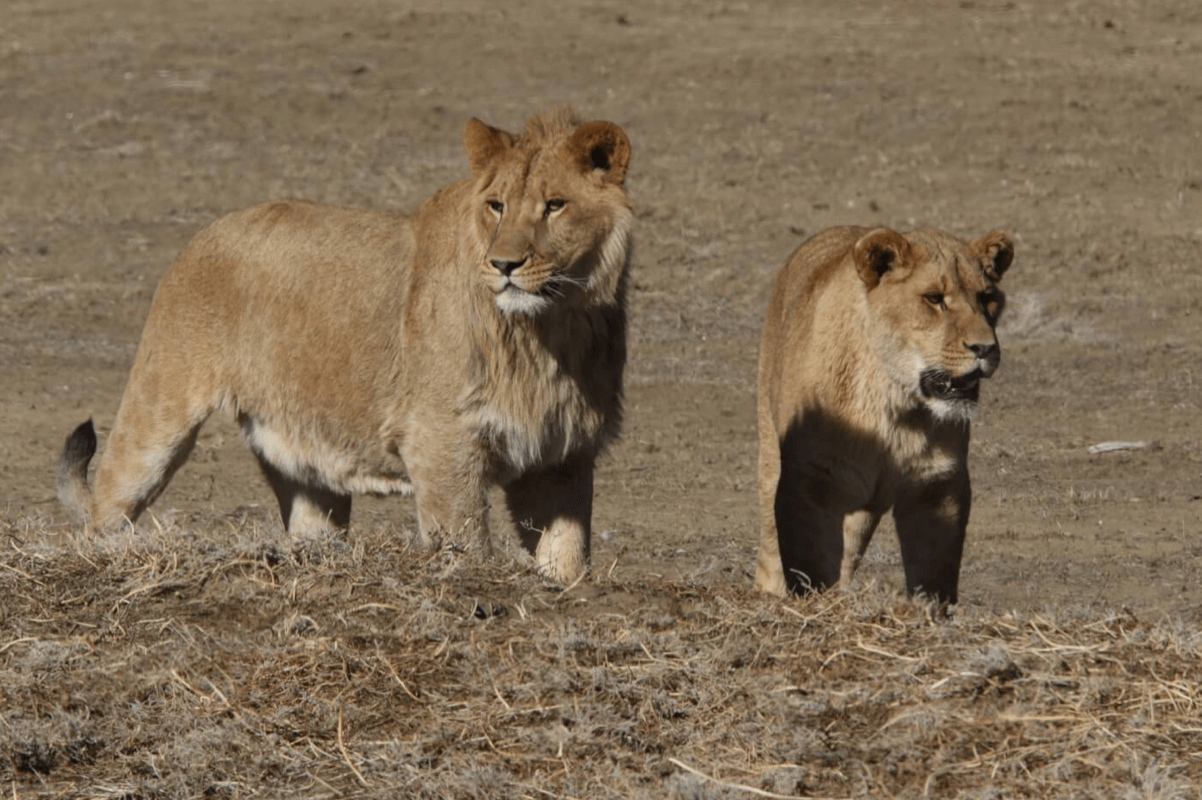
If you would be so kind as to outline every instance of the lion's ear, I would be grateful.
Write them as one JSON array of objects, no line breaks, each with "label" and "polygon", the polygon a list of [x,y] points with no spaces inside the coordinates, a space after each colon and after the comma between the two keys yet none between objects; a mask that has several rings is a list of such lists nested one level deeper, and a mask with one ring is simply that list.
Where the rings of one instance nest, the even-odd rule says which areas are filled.
[{"label": "lion's ear", "polygon": [[608,182],[619,185],[623,182],[630,159],[631,149],[629,141],[623,130],[613,123],[602,121],[592,121],[580,125],[571,136],[566,145],[569,156],[585,173],[602,169]]},{"label": "lion's ear", "polygon": [[474,173],[478,174],[492,162],[510,148],[515,143],[515,137],[506,131],[490,126],[473,117],[466,124],[463,135],[465,149]]},{"label": "lion's ear", "polygon": [[972,242],[970,248],[981,257],[985,272],[994,282],[999,281],[1011,264],[1014,254],[1013,243],[1007,234],[1001,231],[993,231]]},{"label": "lion's ear", "polygon": [[900,234],[891,230],[882,228],[873,230],[861,237],[854,246],[853,254],[858,274],[869,289],[875,288],[887,272],[896,272],[906,264],[910,254],[910,243]]}]

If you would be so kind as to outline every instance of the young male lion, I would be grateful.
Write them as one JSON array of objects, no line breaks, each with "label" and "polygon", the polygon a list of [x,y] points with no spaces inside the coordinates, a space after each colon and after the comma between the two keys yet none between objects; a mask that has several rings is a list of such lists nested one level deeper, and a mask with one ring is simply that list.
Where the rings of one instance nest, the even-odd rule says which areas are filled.
[{"label": "young male lion", "polygon": [[422,538],[430,543],[449,537],[469,548],[487,551],[486,489],[503,485],[509,510],[542,573],[570,581],[586,568],[589,553],[594,461],[618,432],[626,345],[626,305],[632,214],[623,185],[631,153],[627,135],[611,122],[582,121],[566,109],[533,117],[519,136],[470,120],[463,138],[473,174],[435,193],[412,216],[291,202],[262,205],[222,217],[194,238],[159,284],[111,435],[89,491],[86,470],[97,445],[90,419],[68,438],[58,468],[59,497],[94,527],[132,521],[155,499],[187,456],[205,419],[217,408],[233,412],[276,495],[285,524],[290,531],[348,525],[352,493],[414,493]]},{"label": "young male lion", "polygon": [[995,326],[1005,300],[996,285],[1012,261],[1013,247],[1005,233],[993,232],[967,244],[939,231],[925,229],[903,235],[892,230],[845,227],[823,231],[802,244],[786,262],[775,280],[763,333],[758,375],[759,493],[761,528],[756,587],[776,594],[849,582],[883,513],[893,508],[908,592],[922,592],[942,602],[956,603],[960,563],[971,499],[967,457],[970,420],[976,408],[980,381],[992,375],[1001,361]]}]

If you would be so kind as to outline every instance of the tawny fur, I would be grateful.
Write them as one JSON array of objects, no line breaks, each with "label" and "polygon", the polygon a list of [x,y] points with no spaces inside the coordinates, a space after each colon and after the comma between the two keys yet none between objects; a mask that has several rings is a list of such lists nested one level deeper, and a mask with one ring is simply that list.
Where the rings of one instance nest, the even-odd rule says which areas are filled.
[{"label": "tawny fur", "polygon": [[154,500],[186,457],[201,424],[217,408],[234,414],[275,491],[290,531],[347,525],[353,493],[414,493],[422,536],[431,543],[449,538],[470,549],[489,550],[485,494],[490,485],[503,485],[512,517],[543,573],[567,581],[582,573],[588,562],[594,460],[618,434],[626,343],[626,294],[632,214],[623,185],[631,151],[625,133],[609,122],[583,122],[566,109],[535,116],[519,136],[470,120],[463,139],[474,174],[436,193],[412,216],[294,202],[272,203],[229,214],[193,239],[159,284],[111,435],[88,490],[86,423],[68,441],[59,466],[59,497],[95,528],[131,521]]},{"label": "tawny fur", "polygon": [[969,421],[976,406],[978,381],[993,374],[1001,359],[994,327],[1005,301],[996,285],[1012,260],[1013,248],[1006,235],[995,231],[968,244],[929,228],[904,235],[888,230],[844,227],[823,231],[799,246],[777,274],[764,326],[758,370],[759,494],[761,532],[756,575],[757,588],[776,594],[848,583],[883,513],[893,509],[908,589],[952,604],[957,601],[959,569],[971,501],[968,467]]}]

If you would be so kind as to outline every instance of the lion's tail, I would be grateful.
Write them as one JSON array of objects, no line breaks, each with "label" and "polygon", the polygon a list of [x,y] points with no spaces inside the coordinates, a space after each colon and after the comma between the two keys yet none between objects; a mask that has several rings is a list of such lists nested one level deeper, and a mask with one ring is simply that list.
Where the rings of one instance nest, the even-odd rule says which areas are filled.
[{"label": "lion's tail", "polygon": [[74,430],[67,438],[56,468],[57,497],[64,506],[86,524],[89,523],[92,493],[87,481],[88,466],[97,449],[97,438],[92,420],[89,419]]}]

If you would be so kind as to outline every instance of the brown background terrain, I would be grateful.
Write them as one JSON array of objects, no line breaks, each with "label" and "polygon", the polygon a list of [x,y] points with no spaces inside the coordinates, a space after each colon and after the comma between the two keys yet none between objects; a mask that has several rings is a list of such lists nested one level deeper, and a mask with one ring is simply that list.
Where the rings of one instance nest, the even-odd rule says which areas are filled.
[{"label": "brown background terrain", "polygon": [[[514,130],[535,110],[562,103],[625,127],[635,148],[628,181],[638,217],[625,433],[600,466],[595,515],[594,572],[630,586],[662,579],[741,596],[752,577],[755,543],[754,371],[760,324],[772,273],[802,238],[830,225],[935,226],[967,238],[1001,227],[1016,241],[999,373],[984,386],[971,451],[975,500],[961,586],[964,613],[1128,610],[1143,620],[1202,621],[1202,118],[1202,6],[1194,2],[773,2],[523,3],[205,2],[6,0],[0,16],[0,509],[11,542],[68,547],[73,527],[53,500],[52,467],[65,434],[90,414],[108,432],[157,279],[189,238],[218,215],[265,199],[292,196],[345,205],[405,209],[467,172],[460,131],[471,115]],[[152,511],[162,523],[277,541],[282,535],[272,497],[232,423],[212,420],[188,463]],[[414,526],[411,500],[357,500],[350,544]],[[899,588],[902,577],[891,530],[883,524],[859,576]],[[1089,445],[1110,440],[1144,441],[1145,449],[1090,455]],[[625,594],[600,592],[599,611],[624,612]],[[879,785],[883,791],[922,793],[922,781]],[[665,613],[679,612],[677,601],[657,598]]]},{"label": "brown background terrain", "polygon": [[[802,237],[833,224],[940,227],[967,238],[1000,226],[1018,242],[1002,334],[1004,367],[985,388],[971,454],[976,496],[962,592],[966,600],[1006,609],[1081,601],[1190,614],[1202,603],[1202,421],[1202,269],[1202,11],[1192,3],[1039,5],[1007,3],[907,3],[556,4],[456,5],[420,10],[369,3],[208,3],[175,8],[123,1],[104,4],[15,3],[3,24],[0,230],[1,498],[6,514],[53,513],[50,469],[65,433],[91,414],[104,432],[112,420],[155,283],[182,245],[213,217],[265,199],[295,195],[337,204],[406,209],[467,171],[459,133],[470,116],[518,129],[532,110],[563,103],[625,126],[636,150],[629,181],[639,214],[626,431],[600,472],[595,561],[673,574],[733,564],[744,581],[755,545],[754,364],[770,276]],[[155,508],[224,510],[272,499],[232,425],[209,424],[195,456]],[[411,523],[410,503],[359,503],[358,514]],[[1149,450],[1092,456],[1086,446],[1104,440],[1151,440]],[[891,532],[882,529],[869,560],[892,561]]]}]

